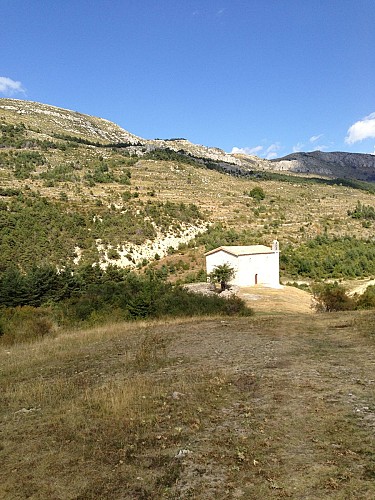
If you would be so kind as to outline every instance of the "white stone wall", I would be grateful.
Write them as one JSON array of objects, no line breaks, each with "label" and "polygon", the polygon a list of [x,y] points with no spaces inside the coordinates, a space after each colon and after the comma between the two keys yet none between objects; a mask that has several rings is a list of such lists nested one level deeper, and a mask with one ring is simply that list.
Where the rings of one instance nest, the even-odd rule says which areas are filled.
[{"label": "white stone wall", "polygon": [[279,287],[279,252],[275,252],[267,254],[258,254],[238,256],[231,255],[221,250],[210,255],[206,256],[206,265],[208,275],[217,266],[227,263],[236,270],[235,276],[230,283],[239,286],[253,286],[257,283],[274,287]]},{"label": "white stone wall", "polygon": [[260,284],[278,287],[279,283],[279,252],[274,253],[249,255],[239,256],[238,276],[235,283],[241,286],[253,286],[256,284]]},{"label": "white stone wall", "polygon": [[[207,274],[210,274],[216,266],[224,264],[229,264],[233,268],[234,268],[236,272],[236,277],[238,273],[238,259],[237,257],[222,250],[214,253],[206,256],[206,270]],[[233,284],[237,284],[235,279],[230,282]]]}]

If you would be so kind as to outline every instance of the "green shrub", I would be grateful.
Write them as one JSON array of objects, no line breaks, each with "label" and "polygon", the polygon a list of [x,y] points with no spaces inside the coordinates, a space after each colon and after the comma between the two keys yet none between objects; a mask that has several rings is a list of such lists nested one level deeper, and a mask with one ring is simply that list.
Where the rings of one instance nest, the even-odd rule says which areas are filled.
[{"label": "green shrub", "polygon": [[244,301],[237,297],[223,298],[217,295],[209,296],[197,293],[190,292],[178,286],[172,288],[161,296],[156,299],[155,308],[155,313],[156,317],[174,316],[174,317],[183,316],[227,315],[250,315],[254,312],[247,307]]},{"label": "green shrub", "polygon": [[147,153],[143,157],[143,159],[147,160],[149,159],[163,161],[171,161],[179,163],[183,163],[193,165],[197,164],[196,163],[193,158],[190,157],[183,152],[177,152],[168,148],[163,149],[156,149]]},{"label": "green shrub", "polygon": [[301,245],[294,247],[290,245],[283,246],[280,256],[280,267],[287,275],[296,277],[301,276],[309,277],[315,279],[331,279],[369,276],[375,274],[375,247],[372,240],[360,240],[354,237],[331,237],[324,235],[309,240]]},{"label": "green shrub", "polygon": [[129,272],[121,281],[114,281],[107,278],[105,273],[98,277],[95,282],[73,296],[58,303],[55,308],[58,313],[60,320],[63,324],[74,324],[81,323],[90,324],[103,322],[108,320],[111,310],[117,310],[117,317],[124,319],[137,319],[202,315],[218,314],[231,315],[239,314],[243,315],[252,314],[243,301],[237,298],[226,299],[218,296],[206,296],[192,293],[179,286],[174,286],[170,283],[166,283],[160,274],[148,271],[146,275],[138,275]]},{"label": "green shrub", "polygon": [[319,312],[329,312],[338,311],[353,310],[357,307],[355,301],[346,294],[344,287],[343,287],[336,282],[335,283],[316,285],[313,289],[313,295],[315,302],[314,308]]},{"label": "green shrub", "polygon": [[348,215],[356,219],[361,219],[374,220],[375,218],[375,209],[374,207],[369,205],[365,205],[358,201],[356,206],[354,210],[352,211],[348,210]]},{"label": "green shrub", "polygon": [[368,286],[363,294],[358,296],[357,299],[357,308],[360,309],[371,309],[375,308],[375,287],[373,284],[372,286]]},{"label": "green shrub", "polygon": [[224,264],[216,266],[213,270],[209,275],[210,281],[214,283],[220,283],[222,291],[226,289],[229,281],[233,278],[235,274],[235,270],[229,264],[225,263]]},{"label": "green shrub", "polygon": [[265,194],[264,190],[260,186],[256,186],[249,192],[249,196],[256,200],[256,201],[260,201],[264,199],[266,195]]},{"label": "green shrub", "polygon": [[107,254],[108,258],[112,260],[116,260],[120,258],[120,254],[119,254],[117,249],[116,248],[112,248],[108,250]]},{"label": "green shrub", "polygon": [[0,342],[5,345],[12,345],[16,343],[32,342],[40,340],[44,337],[53,335],[55,331],[50,309],[36,308],[29,306],[21,307],[9,308],[0,310],[0,329],[1,331]]},{"label": "green shrub", "polygon": [[[141,244],[148,239],[154,239],[156,235],[154,224],[166,232],[171,226],[181,223],[194,223],[203,218],[196,205],[190,204],[149,201],[137,209],[132,203],[127,203],[127,211],[114,210],[103,205],[89,206],[83,211],[75,206],[73,201],[67,202],[67,194],[62,193],[59,201],[51,201],[35,193],[23,194],[12,190],[3,192],[10,197],[0,211],[0,272],[13,264],[21,266],[27,272],[33,265],[55,265],[60,268],[66,265],[68,259],[73,259],[76,245],[83,250],[82,261],[91,264],[99,260],[95,240],[100,238],[116,247],[126,241],[130,243]],[[123,199],[129,202],[130,192],[125,191]]]},{"label": "green shrub", "polygon": [[47,171],[43,172],[39,175],[40,178],[50,182],[75,182],[79,180],[79,177],[76,172],[74,165],[70,164],[62,164],[53,168],[49,168]]}]

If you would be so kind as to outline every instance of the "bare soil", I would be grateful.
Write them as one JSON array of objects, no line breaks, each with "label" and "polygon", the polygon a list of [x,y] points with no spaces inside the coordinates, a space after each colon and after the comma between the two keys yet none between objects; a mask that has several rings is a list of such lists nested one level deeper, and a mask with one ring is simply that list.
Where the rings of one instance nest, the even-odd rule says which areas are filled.
[{"label": "bare soil", "polygon": [[364,293],[369,286],[371,286],[375,285],[375,279],[368,279],[364,280],[358,280],[347,283],[348,293],[351,296],[356,294],[360,295]]},{"label": "bare soil", "polygon": [[255,311],[259,313],[275,314],[276,313],[297,313],[308,314],[312,313],[312,298],[311,294],[295,287],[289,286],[282,286],[279,288],[271,288],[259,285],[251,287],[241,287],[237,295],[245,301]]}]

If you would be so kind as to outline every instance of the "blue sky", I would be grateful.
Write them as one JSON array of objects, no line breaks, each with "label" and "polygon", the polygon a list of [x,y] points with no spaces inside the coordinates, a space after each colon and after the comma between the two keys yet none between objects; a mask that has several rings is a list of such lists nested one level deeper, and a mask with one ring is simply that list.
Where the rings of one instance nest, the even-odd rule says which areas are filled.
[{"label": "blue sky", "polygon": [[131,132],[145,138],[184,137],[195,143],[219,147],[227,151],[242,151],[268,158],[279,157],[295,151],[319,150],[375,153],[375,0],[63,0],[0,0],[0,97],[11,97],[46,103],[109,119]]}]

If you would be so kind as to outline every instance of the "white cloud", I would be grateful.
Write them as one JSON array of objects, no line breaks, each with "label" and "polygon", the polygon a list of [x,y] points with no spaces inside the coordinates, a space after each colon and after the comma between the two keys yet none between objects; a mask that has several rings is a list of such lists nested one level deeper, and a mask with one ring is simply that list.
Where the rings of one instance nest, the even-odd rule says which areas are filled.
[{"label": "white cloud", "polygon": [[309,143],[311,144],[307,144],[307,141],[303,142],[299,142],[292,147],[292,152],[294,153],[308,151],[324,151],[328,150],[332,147],[333,143],[329,143],[329,145],[325,144],[315,144],[316,141],[324,136],[324,134],[320,134],[320,135],[313,136],[309,138]]},{"label": "white cloud", "polygon": [[329,146],[323,145],[316,145],[315,148],[316,151],[324,151],[329,149]]},{"label": "white cloud", "polygon": [[241,148],[235,147],[232,148],[231,154],[238,154],[255,155],[267,159],[272,159],[278,156],[277,152],[282,148],[279,142],[274,143],[267,147],[261,146],[263,145],[258,145],[254,147],[245,147]]},{"label": "white cloud", "polygon": [[264,157],[269,160],[276,158],[278,157],[276,156],[278,156],[276,152],[271,152],[269,153]]},{"label": "white cloud", "polygon": [[231,154],[238,154],[255,155],[261,151],[263,150],[263,146],[257,145],[259,146],[251,147],[246,147],[242,148],[234,147],[232,149]]},{"label": "white cloud", "polygon": [[345,140],[346,144],[352,144],[359,141],[370,138],[375,138],[375,112],[374,112],[353,124],[348,130]]},{"label": "white cloud", "polygon": [[304,148],[305,144],[300,142],[298,143],[297,144],[293,146],[292,150],[295,154],[295,152],[300,152]]},{"label": "white cloud", "polygon": [[223,8],[219,10],[216,12],[216,15],[219,17],[223,15],[226,10],[227,9]]},{"label": "white cloud", "polygon": [[310,140],[310,143],[316,142],[319,139],[324,135],[322,134],[318,135],[317,135],[310,137],[309,142]]},{"label": "white cloud", "polygon": [[277,150],[278,152],[281,148],[280,144],[278,143],[273,143],[266,149],[266,153],[265,158],[268,159],[272,159],[277,157]]},{"label": "white cloud", "polygon": [[0,93],[4,94],[8,96],[13,95],[17,93],[24,93],[25,91],[20,81],[15,81],[7,77],[0,76]]}]

